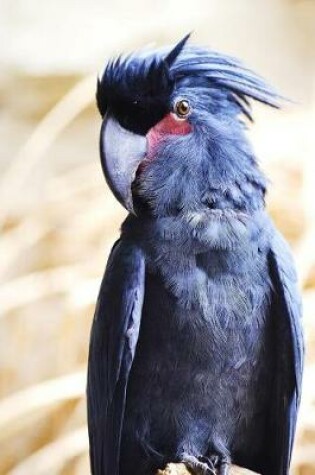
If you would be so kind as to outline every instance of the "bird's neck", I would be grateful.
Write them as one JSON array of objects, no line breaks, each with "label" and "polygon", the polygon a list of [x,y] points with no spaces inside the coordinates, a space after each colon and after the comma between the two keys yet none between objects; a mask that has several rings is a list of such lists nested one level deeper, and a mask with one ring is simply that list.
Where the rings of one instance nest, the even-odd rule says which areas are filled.
[{"label": "bird's neck", "polygon": [[247,245],[253,241],[257,242],[259,238],[268,228],[268,217],[264,209],[249,214],[232,210],[206,209],[201,211],[182,212],[175,216],[153,217],[136,217],[129,215],[122,226],[122,236],[144,245],[157,249],[161,246],[172,248],[180,248],[183,253],[194,254],[215,250],[231,251]]}]

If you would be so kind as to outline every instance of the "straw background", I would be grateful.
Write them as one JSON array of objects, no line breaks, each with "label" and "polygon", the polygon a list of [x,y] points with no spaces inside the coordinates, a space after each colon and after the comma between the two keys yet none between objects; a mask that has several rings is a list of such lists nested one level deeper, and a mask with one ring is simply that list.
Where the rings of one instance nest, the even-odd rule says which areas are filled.
[{"label": "straw background", "polygon": [[88,475],[85,386],[89,332],[98,290],[109,251],[117,235],[125,212],[115,201],[104,182],[98,158],[98,138],[100,122],[94,103],[96,75],[110,55],[154,42],[162,44],[178,40],[186,31],[195,30],[192,40],[240,57],[276,85],[281,92],[295,100],[278,113],[255,106],[256,122],[249,132],[263,168],[271,180],[268,207],[275,221],[292,246],[296,258],[303,295],[307,356],[302,407],[292,473],[296,475],[315,475],[315,211],[314,200],[315,178],[315,2],[311,0],[195,0],[191,2],[167,0],[161,2],[116,0],[114,4],[109,1],[57,0],[53,2],[0,0],[0,123],[1,127],[0,188],[0,475]]}]

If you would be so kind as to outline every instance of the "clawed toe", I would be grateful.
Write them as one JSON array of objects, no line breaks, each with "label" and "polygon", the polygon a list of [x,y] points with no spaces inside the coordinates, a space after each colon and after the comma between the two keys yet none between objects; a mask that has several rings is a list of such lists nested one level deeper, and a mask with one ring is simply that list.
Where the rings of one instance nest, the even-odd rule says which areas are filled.
[{"label": "clawed toe", "polygon": [[212,455],[208,457],[203,456],[197,457],[185,454],[182,459],[182,461],[186,466],[190,470],[196,475],[229,475],[230,469],[229,471],[230,465],[229,461],[227,458],[217,455]]},{"label": "clawed toe", "polygon": [[189,455],[185,454],[182,459],[182,461],[186,466],[189,469],[196,475],[216,475],[215,467],[209,464],[208,458],[204,457],[199,457],[199,458]]}]

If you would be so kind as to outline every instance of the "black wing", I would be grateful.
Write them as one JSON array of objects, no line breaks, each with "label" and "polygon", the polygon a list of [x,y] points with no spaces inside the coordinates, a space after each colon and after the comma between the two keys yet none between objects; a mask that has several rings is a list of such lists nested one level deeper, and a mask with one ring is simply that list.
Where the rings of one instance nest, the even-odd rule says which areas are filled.
[{"label": "black wing", "polygon": [[90,445],[91,470],[93,475],[118,475],[121,435],[125,406],[127,383],[137,343],[143,303],[145,267],[142,251],[133,245],[122,241],[117,241],[112,250],[101,286],[91,333],[89,357],[87,394],[88,400],[88,422]]},{"label": "black wing", "polygon": [[276,474],[288,475],[294,439],[297,417],[301,394],[304,349],[301,319],[301,305],[300,296],[297,286],[296,272],[289,248],[286,242],[277,231],[274,236],[270,252],[270,269],[274,290],[273,313],[276,317],[276,377],[274,393],[272,416],[272,434],[271,438],[273,458],[276,462],[274,469]]}]

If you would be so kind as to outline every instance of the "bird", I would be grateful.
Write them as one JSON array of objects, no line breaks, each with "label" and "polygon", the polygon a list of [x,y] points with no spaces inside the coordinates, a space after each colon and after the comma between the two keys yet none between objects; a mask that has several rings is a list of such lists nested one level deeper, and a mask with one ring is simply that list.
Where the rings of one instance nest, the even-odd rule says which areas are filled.
[{"label": "bird", "polygon": [[304,353],[301,302],[295,267],[289,246],[269,216],[264,203],[268,184],[246,132],[253,120],[252,100],[279,109],[284,98],[260,76],[234,57],[192,44],[188,34],[174,45],[140,50],[109,59],[97,82],[96,101],[102,120],[100,132],[100,158],[106,181],[113,194],[128,212],[109,257],[99,293],[90,338],[87,384],[87,404],[91,470],[93,475],[153,475],[169,462],[183,463],[196,475],[228,474],[233,463],[264,475],[288,475],[301,393]]}]

